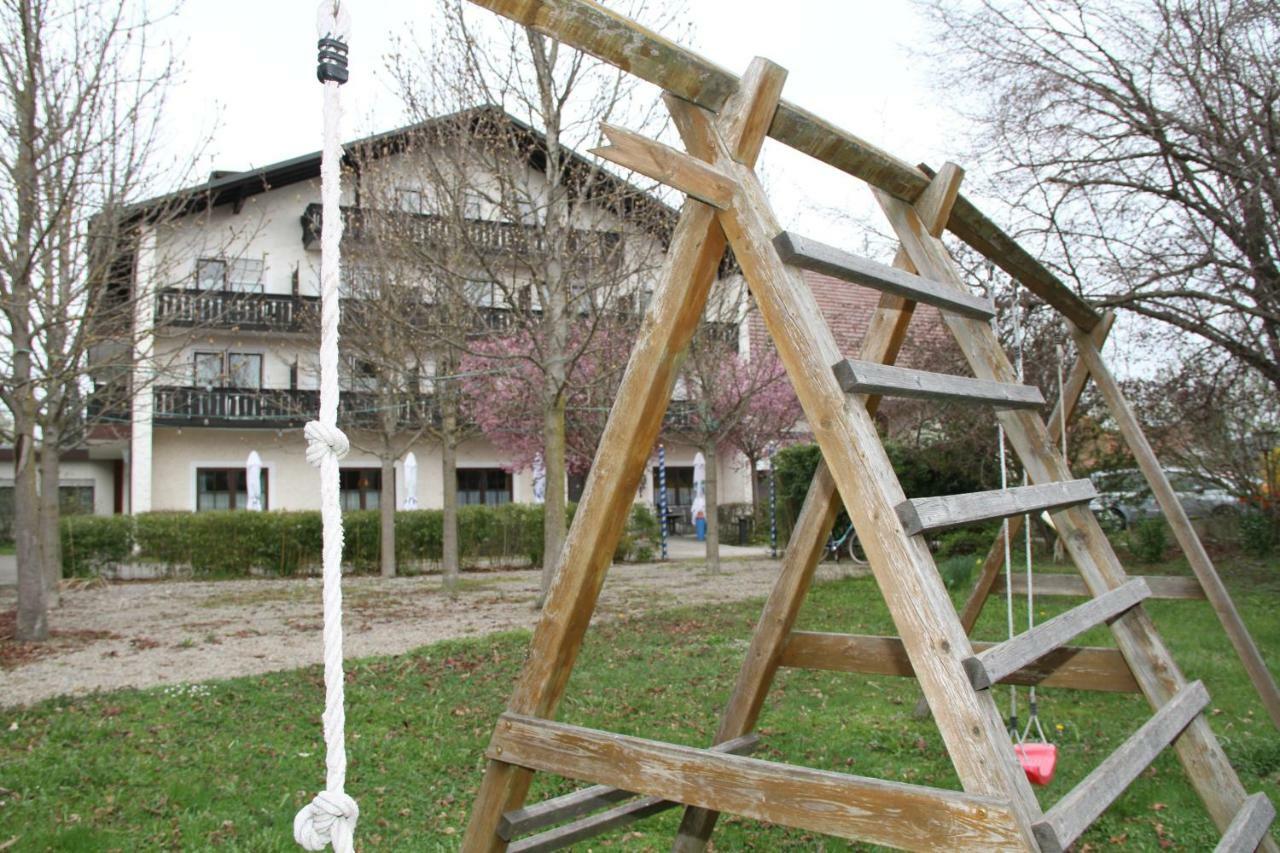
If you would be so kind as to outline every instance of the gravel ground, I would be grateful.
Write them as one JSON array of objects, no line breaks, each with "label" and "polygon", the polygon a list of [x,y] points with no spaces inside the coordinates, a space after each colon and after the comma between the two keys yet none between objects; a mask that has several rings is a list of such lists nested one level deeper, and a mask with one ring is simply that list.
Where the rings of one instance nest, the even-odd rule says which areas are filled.
[{"label": "gravel ground", "polygon": [[[38,647],[0,640],[0,707],[26,704],[59,695],[232,677],[300,667],[321,661],[320,581],[311,579],[283,580],[121,582],[64,591],[62,607],[51,616],[56,634],[49,644]],[[464,574],[460,595],[454,602],[440,592],[439,576],[390,579],[359,577],[345,580],[345,652],[348,657],[397,654],[437,641],[532,627],[537,615],[532,607],[539,579],[535,571]],[[778,570],[778,561],[761,559],[724,562],[720,575],[709,575],[700,563],[619,565],[610,571],[595,618],[602,619],[677,606],[735,601],[767,595]],[[0,614],[11,615],[15,601],[13,588],[0,590]],[[822,572],[841,572],[841,565]]]}]

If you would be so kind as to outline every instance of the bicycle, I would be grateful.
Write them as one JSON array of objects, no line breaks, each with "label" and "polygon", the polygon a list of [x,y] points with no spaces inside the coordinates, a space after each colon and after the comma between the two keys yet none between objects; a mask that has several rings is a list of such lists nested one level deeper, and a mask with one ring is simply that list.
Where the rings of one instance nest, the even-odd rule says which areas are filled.
[{"label": "bicycle", "polygon": [[834,530],[824,546],[821,562],[839,562],[842,554],[846,554],[851,562],[856,566],[867,566],[867,559],[864,550],[858,540],[851,521],[842,534],[837,537]]}]

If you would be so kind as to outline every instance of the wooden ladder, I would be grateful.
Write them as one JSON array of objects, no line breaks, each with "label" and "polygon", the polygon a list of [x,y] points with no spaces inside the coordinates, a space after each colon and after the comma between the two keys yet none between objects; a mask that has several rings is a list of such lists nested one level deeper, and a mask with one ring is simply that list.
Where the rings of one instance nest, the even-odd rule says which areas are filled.
[{"label": "wooden ladder", "polygon": [[[620,128],[605,126],[610,145],[596,153],[688,194],[666,261],[611,413],[520,678],[486,752],[488,763],[464,841],[464,850],[552,850],[675,804],[686,806],[674,850],[702,850],[721,812],[909,850],[1058,850],[1070,844],[1166,745],[1172,744],[1226,843],[1277,849],[1267,834],[1270,802],[1247,796],[1202,713],[1209,697],[1200,683],[1187,684],[1141,606],[1152,590],[1125,575],[1088,506],[1093,486],[1071,477],[1038,413],[1040,394],[1020,385],[989,324],[991,304],[968,293],[938,238],[956,199],[962,171],[944,166],[913,205],[876,192],[902,247],[890,268],[781,232],[753,167],[786,79],[783,69],[757,58],[717,115],[671,95],[664,98],[687,151],[664,146]],[[573,726],[553,720],[672,390],[676,364],[700,316],[728,240],[824,455],[711,748],[701,749]],[[946,790],[769,762],[743,755],[778,666],[888,672],[918,678],[964,790]],[[939,576],[924,535],[941,527],[1047,509],[1062,533],[1092,600],[1003,644],[972,644]],[[1039,683],[1143,691],[1155,716],[1053,809],[1041,811],[989,689],[994,682]],[[1034,485],[966,496],[909,499],[902,490],[871,419],[883,394],[961,400],[993,407]],[[794,623],[842,498],[900,636],[890,638],[793,632]],[[882,292],[858,360],[842,357],[800,269],[816,268]],[[916,303],[936,305],[975,375],[960,378],[893,367]],[[592,788],[526,808],[524,801],[533,772],[548,772],[595,784]],[[1118,649],[1074,649],[1065,645],[1075,634],[1107,621]]]}]

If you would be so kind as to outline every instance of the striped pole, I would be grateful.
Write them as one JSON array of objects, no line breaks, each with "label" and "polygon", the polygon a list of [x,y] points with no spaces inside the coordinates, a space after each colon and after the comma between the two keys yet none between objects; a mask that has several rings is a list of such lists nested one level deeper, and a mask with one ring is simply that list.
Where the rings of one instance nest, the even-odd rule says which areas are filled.
[{"label": "striped pole", "polygon": [[770,455],[769,499],[770,507],[770,529],[771,557],[776,559],[778,555],[776,483],[776,477],[773,456]]},{"label": "striped pole", "polygon": [[658,504],[660,528],[660,553],[663,560],[668,559],[668,512],[665,465],[665,447],[661,443],[658,448]]}]

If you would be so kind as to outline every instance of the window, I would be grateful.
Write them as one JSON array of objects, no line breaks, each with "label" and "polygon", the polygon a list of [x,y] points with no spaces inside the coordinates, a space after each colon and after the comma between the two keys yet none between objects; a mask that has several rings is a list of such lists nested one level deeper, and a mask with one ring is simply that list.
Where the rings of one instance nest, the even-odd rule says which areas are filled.
[{"label": "window", "polygon": [[[668,508],[677,507],[690,507],[693,502],[693,474],[694,470],[692,466],[666,466],[666,477],[667,503]],[[655,506],[659,500],[658,479],[658,468],[654,467],[653,472],[654,494]]]},{"label": "window", "polygon": [[226,288],[227,274],[227,264],[225,260],[219,259],[197,259],[196,264],[196,287],[201,290],[222,290]]},{"label": "window", "polygon": [[60,486],[59,491],[60,513],[64,515],[89,515],[94,513],[94,489],[93,485],[81,486]]},{"label": "window", "polygon": [[380,491],[382,483],[381,470],[377,468],[342,468],[340,472],[340,498],[342,511],[376,509],[380,508]]},{"label": "window", "polygon": [[[246,509],[248,504],[247,483],[247,473],[245,468],[198,468],[196,474],[197,497],[196,504],[197,511]],[[261,474],[262,509],[268,509],[268,471],[263,467]]]},{"label": "window", "polygon": [[353,356],[346,356],[340,363],[339,379],[341,391],[375,391],[378,386],[378,373],[376,365],[369,361]]},{"label": "window", "polygon": [[493,506],[512,502],[513,496],[511,474],[500,468],[487,468],[483,469],[457,469],[458,504],[463,505],[480,504]]},{"label": "window", "polygon": [[463,189],[463,216],[468,219],[481,219],[483,214],[484,206],[484,196],[477,190],[469,187]]},{"label": "window", "polygon": [[499,305],[500,301],[495,284],[491,281],[475,280],[464,280],[462,284],[464,298],[469,305],[480,307],[491,307]]},{"label": "window", "polygon": [[263,355],[255,353],[229,352],[195,352],[194,357],[194,383],[196,387],[206,388],[225,387],[256,390],[262,388]]},{"label": "window", "polygon": [[400,212],[415,214],[423,214],[426,210],[424,194],[421,190],[405,188],[397,188],[395,192],[396,206]]}]

